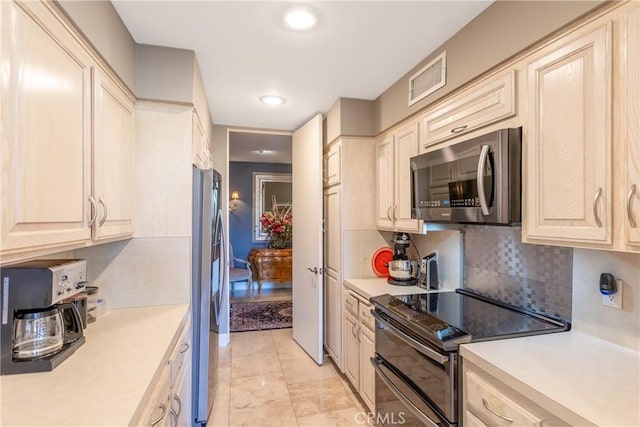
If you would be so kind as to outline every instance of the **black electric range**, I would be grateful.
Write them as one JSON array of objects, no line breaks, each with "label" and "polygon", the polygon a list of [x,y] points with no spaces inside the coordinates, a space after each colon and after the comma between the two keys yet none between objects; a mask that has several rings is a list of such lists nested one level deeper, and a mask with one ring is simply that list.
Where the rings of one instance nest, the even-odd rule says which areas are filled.
[{"label": "black electric range", "polygon": [[531,312],[499,302],[466,290],[458,289],[454,292],[443,292],[394,296],[386,294],[371,299],[378,314],[382,313],[391,318],[392,321],[400,323],[425,340],[445,351],[456,351],[458,345],[464,343],[541,334],[570,330],[570,324],[566,322]]},{"label": "black electric range", "polygon": [[[376,355],[371,361],[376,372],[376,411],[381,419],[386,420],[401,416],[409,421],[407,425],[427,425],[443,427],[456,427],[458,422],[458,346],[465,343],[518,337],[565,331],[571,328],[569,323],[507,305],[459,288],[454,292],[445,292],[396,296],[382,295],[370,299],[374,306],[372,314],[376,320]],[[386,426],[385,421],[377,424]]]}]

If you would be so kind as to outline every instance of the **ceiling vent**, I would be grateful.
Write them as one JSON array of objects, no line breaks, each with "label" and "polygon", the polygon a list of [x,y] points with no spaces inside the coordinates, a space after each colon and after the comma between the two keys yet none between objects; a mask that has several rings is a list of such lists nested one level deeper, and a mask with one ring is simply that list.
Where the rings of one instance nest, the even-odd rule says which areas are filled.
[{"label": "ceiling vent", "polygon": [[412,76],[409,80],[409,107],[446,84],[446,50]]}]

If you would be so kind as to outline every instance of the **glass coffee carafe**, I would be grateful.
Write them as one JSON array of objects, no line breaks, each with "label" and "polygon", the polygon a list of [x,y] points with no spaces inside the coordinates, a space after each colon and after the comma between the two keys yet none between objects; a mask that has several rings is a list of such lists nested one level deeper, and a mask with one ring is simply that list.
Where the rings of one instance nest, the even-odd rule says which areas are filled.
[{"label": "glass coffee carafe", "polygon": [[[65,344],[77,340],[82,334],[82,325],[79,313],[75,305],[71,303],[64,303],[43,309],[21,310],[16,312],[14,323],[13,357],[17,359],[34,359],[49,356],[59,351]],[[71,314],[70,330],[66,329],[62,313],[67,309]]]}]

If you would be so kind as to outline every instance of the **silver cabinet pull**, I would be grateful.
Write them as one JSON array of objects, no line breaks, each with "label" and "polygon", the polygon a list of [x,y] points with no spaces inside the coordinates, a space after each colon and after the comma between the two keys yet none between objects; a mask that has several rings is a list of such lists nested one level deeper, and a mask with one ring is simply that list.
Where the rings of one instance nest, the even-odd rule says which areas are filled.
[{"label": "silver cabinet pull", "polygon": [[598,187],[598,188],[595,195],[593,205],[593,211],[594,219],[598,228],[602,228],[602,222],[598,214],[598,203],[602,195],[602,187]]},{"label": "silver cabinet pull", "polygon": [[386,215],[389,221],[392,221],[392,219],[390,215],[391,207],[392,206],[389,206],[387,211],[387,215]]},{"label": "silver cabinet pull", "polygon": [[91,202],[92,207],[92,211],[93,211],[91,219],[88,224],[88,228],[91,228],[92,226],[95,222],[97,218],[98,214],[98,210],[97,205],[95,199],[91,196],[88,197],[90,204]]},{"label": "silver cabinet pull", "polygon": [[459,133],[463,131],[467,128],[467,125],[461,125],[463,126],[459,126],[452,129],[451,130],[450,132],[456,134],[454,133]]},{"label": "silver cabinet pull", "polygon": [[487,401],[483,398],[482,401],[484,407],[490,412],[496,416],[510,423],[513,423],[513,419],[499,413],[492,409],[489,405]]},{"label": "silver cabinet pull", "polygon": [[163,419],[166,414],[166,410],[167,410],[166,406],[162,403],[158,406],[161,410],[161,414],[155,419],[150,422],[151,426],[155,426],[157,424]]},{"label": "silver cabinet pull", "polygon": [[181,348],[180,353],[184,353],[189,350],[190,346],[189,347],[189,343],[184,343],[182,349]]},{"label": "silver cabinet pull", "polygon": [[631,227],[632,228],[636,228],[637,226],[632,210],[632,202],[637,189],[637,188],[636,184],[633,184],[630,189],[628,194],[626,210],[629,223]]},{"label": "silver cabinet pull", "polygon": [[179,415],[181,412],[182,408],[182,404],[181,400],[178,395],[174,394],[174,399],[178,405],[178,408],[176,412],[176,415]]},{"label": "silver cabinet pull", "polygon": [[352,326],[352,327],[351,331],[353,336],[357,338],[357,337],[356,333],[354,329],[356,328],[357,324],[358,323],[354,323]]},{"label": "silver cabinet pull", "polygon": [[393,214],[393,218],[394,222],[397,222],[398,221],[397,216],[397,206],[398,205],[394,206]]},{"label": "silver cabinet pull", "polygon": [[104,224],[107,218],[108,214],[108,210],[105,202],[101,196],[98,201],[99,204],[102,205],[104,211],[104,215],[102,219],[100,221],[98,225],[101,226]]}]

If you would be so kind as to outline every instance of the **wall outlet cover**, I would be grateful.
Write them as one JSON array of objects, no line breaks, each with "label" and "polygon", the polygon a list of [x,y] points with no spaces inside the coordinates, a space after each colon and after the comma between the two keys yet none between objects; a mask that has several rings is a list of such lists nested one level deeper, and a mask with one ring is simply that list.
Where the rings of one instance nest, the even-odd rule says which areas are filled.
[{"label": "wall outlet cover", "polygon": [[616,286],[617,290],[614,294],[606,295],[602,295],[602,301],[603,305],[609,307],[617,309],[622,309],[623,305],[623,294],[622,290],[623,288],[623,284],[621,279],[616,279]]}]

